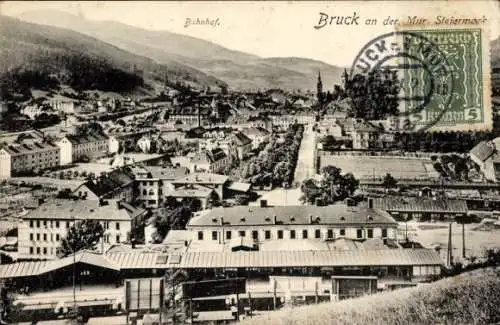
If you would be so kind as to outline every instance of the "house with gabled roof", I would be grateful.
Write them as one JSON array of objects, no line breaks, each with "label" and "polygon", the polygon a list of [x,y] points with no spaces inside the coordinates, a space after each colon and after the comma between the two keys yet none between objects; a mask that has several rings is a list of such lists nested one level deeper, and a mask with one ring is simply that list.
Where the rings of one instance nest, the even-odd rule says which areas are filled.
[{"label": "house with gabled roof", "polygon": [[216,148],[208,150],[203,150],[195,154],[190,163],[190,172],[203,172],[218,173],[223,171],[225,167],[229,166],[231,162],[231,157],[225,152],[220,148]]},{"label": "house with gabled roof", "polygon": [[95,179],[88,180],[76,188],[73,192],[74,195],[81,199],[92,200],[113,199],[122,200],[126,202],[132,202],[134,195],[134,175],[127,167],[123,167],[114,170],[108,173],[105,173]]},{"label": "house with gabled roof", "polygon": [[249,138],[252,142],[252,149],[254,149],[258,148],[261,143],[268,141],[270,136],[270,132],[263,128],[257,127],[252,127],[248,128],[245,128],[240,131]]},{"label": "house with gabled roof", "polygon": [[246,158],[249,154],[252,149],[252,140],[240,131],[236,131],[232,136],[232,140],[233,144],[236,148],[237,156],[238,159],[242,160]]},{"label": "house with gabled roof", "polygon": [[500,138],[497,138],[492,141],[482,141],[472,148],[470,152],[470,157],[472,161],[476,163],[479,167],[483,174],[485,179],[490,181],[497,182],[500,178],[500,153],[498,149],[500,144]]}]

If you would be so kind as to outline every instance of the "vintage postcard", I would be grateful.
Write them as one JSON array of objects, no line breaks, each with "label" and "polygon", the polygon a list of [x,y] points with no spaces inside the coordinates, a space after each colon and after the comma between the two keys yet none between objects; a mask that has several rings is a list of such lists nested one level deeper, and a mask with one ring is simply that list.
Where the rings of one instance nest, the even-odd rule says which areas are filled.
[{"label": "vintage postcard", "polygon": [[373,324],[393,325],[500,324],[500,19],[499,1],[450,1],[0,1],[0,324],[301,324],[330,325]]}]

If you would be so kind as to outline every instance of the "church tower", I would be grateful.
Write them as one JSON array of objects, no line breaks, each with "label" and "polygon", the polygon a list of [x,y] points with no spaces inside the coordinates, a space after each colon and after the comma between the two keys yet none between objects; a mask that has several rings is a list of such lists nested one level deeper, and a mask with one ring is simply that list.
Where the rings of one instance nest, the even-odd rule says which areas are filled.
[{"label": "church tower", "polygon": [[318,71],[317,91],[317,98],[320,103],[323,101],[324,94],[323,93],[323,86],[320,71]]},{"label": "church tower", "polygon": [[342,83],[342,87],[343,87],[345,91],[348,85],[349,80],[349,76],[347,72],[347,69],[344,69],[344,73],[343,71],[341,78]]}]

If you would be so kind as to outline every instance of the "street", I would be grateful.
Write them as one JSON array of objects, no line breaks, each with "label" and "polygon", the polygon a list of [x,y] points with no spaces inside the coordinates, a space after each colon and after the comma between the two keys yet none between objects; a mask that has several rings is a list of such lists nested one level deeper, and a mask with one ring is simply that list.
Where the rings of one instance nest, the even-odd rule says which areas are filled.
[{"label": "street", "polygon": [[[268,204],[273,205],[300,205],[301,203],[299,200],[302,194],[300,188],[303,181],[309,178],[314,177],[315,173],[314,155],[315,135],[312,129],[312,125],[305,125],[304,132],[298,154],[298,160],[294,176],[294,184],[297,184],[290,189],[276,188],[270,191],[257,191],[261,195],[260,199],[267,200]],[[260,204],[256,202],[255,205]]]}]

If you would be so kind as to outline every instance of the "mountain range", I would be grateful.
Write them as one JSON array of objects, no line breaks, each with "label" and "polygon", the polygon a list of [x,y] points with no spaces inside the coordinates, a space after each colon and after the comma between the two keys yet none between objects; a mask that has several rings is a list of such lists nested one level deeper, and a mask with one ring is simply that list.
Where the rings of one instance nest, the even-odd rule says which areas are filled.
[{"label": "mountain range", "polygon": [[34,23],[69,29],[98,39],[134,54],[150,58],[161,64],[168,66],[187,66],[225,82],[233,89],[252,89],[281,88],[290,90],[295,89],[316,89],[316,78],[318,71],[322,71],[323,83],[328,89],[332,89],[334,84],[339,84],[342,68],[311,59],[290,57],[276,58],[262,58],[258,56],[238,51],[233,51],[211,42],[196,38],[166,31],[158,31],[148,30],[113,21],[98,21],[88,20],[82,17],[64,12],[51,10],[39,10],[26,12],[17,17],[23,20]]},{"label": "mountain range", "polygon": [[61,85],[68,85],[77,90],[86,90],[93,89],[123,93],[137,93],[141,94],[156,93],[155,89],[165,84],[165,77],[167,74],[172,81],[195,82],[200,85],[207,86],[225,85],[223,82],[200,71],[180,63],[173,65],[162,65],[152,59],[134,54],[107,43],[71,30],[29,23],[13,18],[5,16],[0,16],[0,87],[2,99],[12,93],[24,93],[34,88],[50,90]]}]

